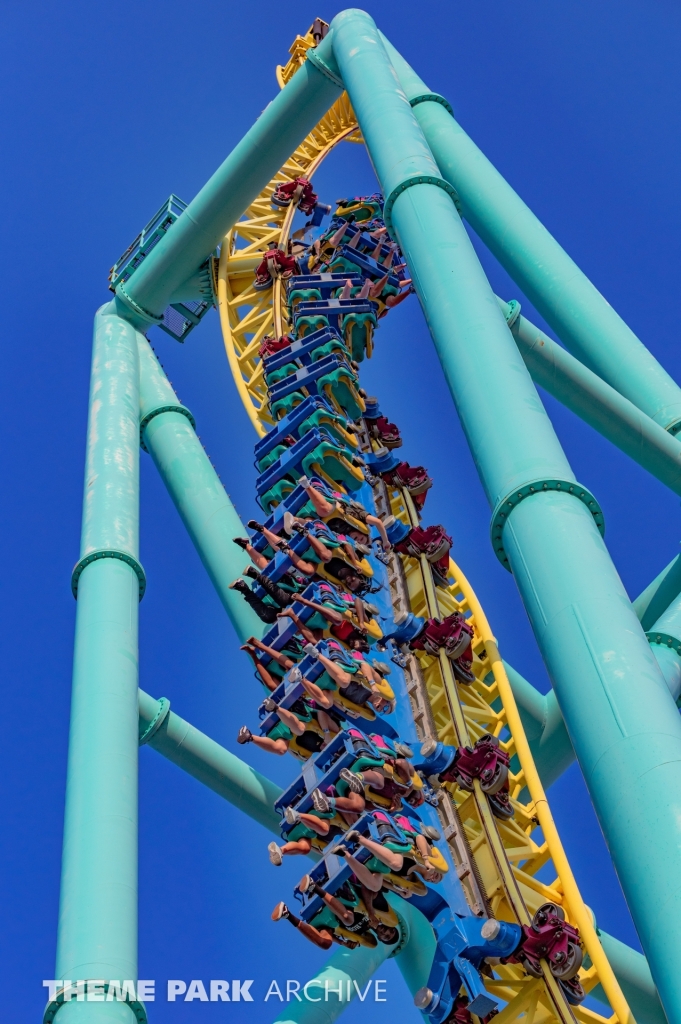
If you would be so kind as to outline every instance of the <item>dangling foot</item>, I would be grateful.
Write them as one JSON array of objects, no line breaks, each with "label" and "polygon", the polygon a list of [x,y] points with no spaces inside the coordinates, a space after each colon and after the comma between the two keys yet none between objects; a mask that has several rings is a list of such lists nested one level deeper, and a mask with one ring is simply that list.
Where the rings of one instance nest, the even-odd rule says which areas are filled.
[{"label": "dangling foot", "polygon": [[249,589],[245,581],[240,578],[238,578],[228,585],[228,589],[232,590],[233,589],[242,592]]},{"label": "dangling foot", "polygon": [[312,803],[315,811],[322,813],[327,813],[332,809],[328,798],[318,789],[314,789],[311,795]]},{"label": "dangling foot", "polygon": [[271,915],[271,919],[274,921],[278,921],[285,918],[289,918],[289,912],[288,908],[285,903],[282,901],[276,905]]},{"label": "dangling foot", "polygon": [[301,487],[306,488],[310,487],[310,481],[307,476],[303,475],[298,479],[297,484]]},{"label": "dangling foot", "polygon": [[283,526],[286,533],[291,536],[295,528],[297,521],[294,515],[290,511],[285,511],[283,519]]},{"label": "dangling foot", "polygon": [[248,520],[247,527],[255,532],[262,533],[264,529],[263,525],[254,520]]},{"label": "dangling foot", "polygon": [[276,842],[271,842],[268,846],[268,850],[270,862],[275,866],[281,866],[283,858],[283,854],[281,849]]},{"label": "dangling foot", "polygon": [[316,884],[310,874],[305,874],[298,884],[297,889],[301,894],[306,895],[310,892],[315,889]]},{"label": "dangling foot", "polygon": [[243,570],[243,575],[244,575],[254,580],[258,580],[260,575],[258,570],[254,566],[250,565]]},{"label": "dangling foot", "polygon": [[303,651],[309,656],[315,659],[319,659],[319,653],[314,645],[310,643],[303,646]]},{"label": "dangling foot", "polygon": [[246,726],[242,726],[239,731],[237,737],[237,742],[242,745],[253,741],[253,735],[250,729]]},{"label": "dangling foot", "polygon": [[441,840],[441,834],[438,829],[433,826],[427,825],[422,825],[421,831],[425,838],[435,842]]},{"label": "dangling foot", "polygon": [[394,742],[394,748],[396,752],[400,757],[407,758],[412,758],[414,755],[412,748],[406,744],[399,742]]},{"label": "dangling foot", "polygon": [[343,779],[348,785],[351,792],[361,795],[364,793],[364,780],[362,774],[358,772],[354,773],[347,768],[342,768],[339,774],[341,779]]},{"label": "dangling foot", "polygon": [[297,824],[300,820],[300,816],[298,812],[291,806],[285,808],[284,817],[288,825],[293,825]]},{"label": "dangling foot", "polygon": [[278,704],[270,697],[266,697],[263,701],[263,707],[270,713],[278,711]]},{"label": "dangling foot", "polygon": [[232,538],[232,541],[245,551],[250,544],[250,541],[246,538],[240,537]]}]

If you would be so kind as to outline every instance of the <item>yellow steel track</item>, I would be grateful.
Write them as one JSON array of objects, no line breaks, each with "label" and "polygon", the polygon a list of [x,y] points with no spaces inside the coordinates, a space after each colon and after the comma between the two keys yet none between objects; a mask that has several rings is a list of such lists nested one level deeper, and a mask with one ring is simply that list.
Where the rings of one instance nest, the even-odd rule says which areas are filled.
[{"label": "yellow steel track", "polygon": [[[427,560],[392,555],[389,573],[395,610],[412,610],[416,615],[443,617],[458,609],[474,628],[474,684],[459,684],[443,651],[438,659],[421,652],[408,658],[406,674],[419,739],[432,736],[451,745],[472,745],[483,733],[494,733],[511,757],[510,794],[515,813],[510,822],[496,819],[478,782],[474,794],[447,783],[441,813],[446,838],[465,891],[475,913],[487,913],[499,919],[528,924],[537,908],[548,900],[562,907],[568,921],[579,928],[586,956],[578,978],[587,993],[600,983],[614,1012],[609,1019],[583,1006],[571,1007],[547,966],[541,979],[532,978],[518,965],[496,965],[485,983],[489,991],[505,1004],[493,1024],[566,1024],[576,1019],[581,1024],[636,1024],[599,941],[590,911],[584,904],[559,837],[530,749],[494,636],[472,588],[460,568],[451,561],[449,586],[436,588]],[[263,293],[252,289],[254,271],[268,247],[286,248],[295,211],[273,209],[270,200],[277,183],[302,175],[310,177],[335,145],[344,140],[362,141],[348,97],[344,93],[229,233],[222,244],[218,280],[219,311],[228,360],[240,396],[259,437],[272,425],[258,350],[264,335],[286,333],[288,326],[280,281]],[[419,518],[408,493],[378,483],[373,489],[378,507],[415,526]],[[295,40],[287,66],[276,69],[282,87],[302,64],[313,41],[310,33]]]}]

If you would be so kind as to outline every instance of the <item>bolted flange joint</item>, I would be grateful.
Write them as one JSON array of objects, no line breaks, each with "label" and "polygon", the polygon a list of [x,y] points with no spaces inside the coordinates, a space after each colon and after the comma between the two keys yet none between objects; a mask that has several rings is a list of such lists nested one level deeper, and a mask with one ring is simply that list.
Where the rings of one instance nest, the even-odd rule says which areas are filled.
[{"label": "bolted flange joint", "polygon": [[139,601],[143,598],[146,588],[146,577],[143,567],[134,557],[127,553],[113,549],[100,549],[91,553],[79,560],[72,573],[71,588],[74,596],[77,600],[78,585],[80,577],[85,568],[93,562],[105,558],[113,558],[123,561],[131,567],[137,576],[139,585]]},{"label": "bolted flange joint", "polygon": [[577,482],[552,479],[542,479],[529,482],[514,490],[500,501],[493,512],[490,529],[492,545],[497,556],[503,565],[511,572],[511,567],[505,552],[502,539],[504,527],[511,513],[520,502],[536,494],[552,491],[562,492],[577,498],[589,509],[602,537],[606,531],[603,513],[594,496],[584,487]]}]

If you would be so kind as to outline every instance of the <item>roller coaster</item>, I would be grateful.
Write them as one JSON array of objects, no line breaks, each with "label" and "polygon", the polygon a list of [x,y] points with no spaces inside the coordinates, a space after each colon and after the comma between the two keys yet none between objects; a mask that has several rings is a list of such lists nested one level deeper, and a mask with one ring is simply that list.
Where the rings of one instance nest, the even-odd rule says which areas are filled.
[{"label": "roller coaster", "polygon": [[[111,269],[112,299],[95,318],[81,553],[72,577],[77,621],[56,978],[43,1021],[84,1018],[80,995],[94,986],[106,996],[87,1005],[86,1020],[147,1021],[144,1003],[120,978],[136,979],[136,836],[138,748],[147,743],[270,830],[272,865],[293,854],[309,855],[305,874],[262,927],[296,926],[295,941],[337,948],[312,984],[331,986],[335,1001],[288,1005],[278,1021],[333,1021],[387,957],[395,957],[418,1008],[431,1024],[544,1024],[681,1021],[677,953],[680,817],[681,563],[676,558],[632,605],[605,548],[603,511],[567,462],[534,386],[538,383],[681,495],[681,391],[458,126],[446,98],[430,92],[364,12],[349,9],[297,37],[277,75],[280,93],[190,205],[172,195]],[[253,722],[236,739],[298,760],[301,774],[284,791],[137,687],[137,609],[147,582],[139,557],[139,447],[152,456],[209,574],[263,691]],[[401,430],[360,382],[362,362],[380,354],[380,322],[404,301],[420,301],[491,507],[490,543],[516,581],[553,684],[543,697],[502,660],[492,629],[464,572],[451,558],[447,525],[427,523],[428,470],[400,460]],[[263,520],[242,524],[146,336],[154,325],[181,342],[217,306],[233,381],[255,431],[255,489]],[[544,791],[577,756],[646,956],[600,931],[570,868]],[[367,145],[381,191],[325,204],[314,190],[314,174],[341,142]],[[520,303],[493,295],[462,222],[474,228],[564,343],[559,346],[521,315]]]}]

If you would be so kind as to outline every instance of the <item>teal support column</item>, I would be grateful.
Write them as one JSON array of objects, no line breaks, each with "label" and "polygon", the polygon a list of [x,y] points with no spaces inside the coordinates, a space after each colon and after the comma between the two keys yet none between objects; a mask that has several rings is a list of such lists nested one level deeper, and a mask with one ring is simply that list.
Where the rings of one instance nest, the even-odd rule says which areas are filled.
[{"label": "teal support column", "polygon": [[663,427],[675,434],[681,427],[681,390],[453,118],[447,101],[434,95],[386,39],[388,53],[443,177],[457,190],[462,214],[565,344],[584,363]]},{"label": "teal support column", "polygon": [[334,70],[330,38],[308,53],[308,59],[281,91],[268,105],[252,127],[127,282],[118,286],[116,293],[120,314],[141,326],[158,322],[173,295],[199,268],[246,209],[278,171],[341,94],[342,85]]},{"label": "teal support column", "polygon": [[[94,332],[80,559],[73,573],[73,589],[77,596],[76,627],[56,973],[59,980],[137,980],[138,607],[145,579],[139,560],[139,453],[138,338],[130,324],[109,312],[110,305],[96,313]],[[127,1003],[80,1003],[68,1001],[58,1011],[59,1023],[106,1020],[132,1024],[137,1020]]]},{"label": "teal support column", "polygon": [[[598,931],[601,943],[634,1016],[638,1024],[668,1024],[659,999],[646,958],[641,954],[603,931]],[[590,991],[591,996],[608,1006],[607,998],[600,985]]]},{"label": "teal support column", "polygon": [[146,338],[139,335],[141,441],[151,455],[241,641],[252,635],[260,637],[265,629],[262,622],[237,592],[229,589],[229,584],[241,574],[248,556],[232,542],[234,537],[244,535],[244,528],[234,507],[196,434],[192,415],[179,401]]},{"label": "teal support column", "polygon": [[545,789],[552,785],[575,760],[575,754],[554,691],[550,690],[547,694],[542,694],[505,661],[505,667],[537,770]]},{"label": "teal support column", "polygon": [[170,703],[164,698],[158,701],[140,689],[139,694],[139,743],[148,745],[279,837],[282,817],[274,810],[274,804],[281,795],[282,789],[170,710]]},{"label": "teal support column", "polygon": [[644,630],[649,630],[668,607],[681,592],[681,554],[668,564],[661,572],[632,603]]},{"label": "teal support column", "polygon": [[654,654],[657,659],[674,700],[678,703],[681,696],[681,597],[677,597],[662,614],[647,633]]},{"label": "teal support column", "polygon": [[544,658],[568,730],[669,1021],[681,1023],[681,983],[675,953],[681,943],[681,888],[678,881],[678,851],[681,844],[681,721],[635,613],[601,539],[602,519],[596,500],[576,482],[464,228],[446,182],[441,179],[413,113],[390,64],[372,20],[363,12],[347,11],[333,19],[333,50],[386,199],[384,216],[400,243],[493,512],[492,537],[496,553],[512,570]]},{"label": "teal support column", "polygon": [[598,431],[675,493],[681,496],[681,442],[539,329],[517,312],[517,306],[499,301],[514,338],[533,380]]}]

